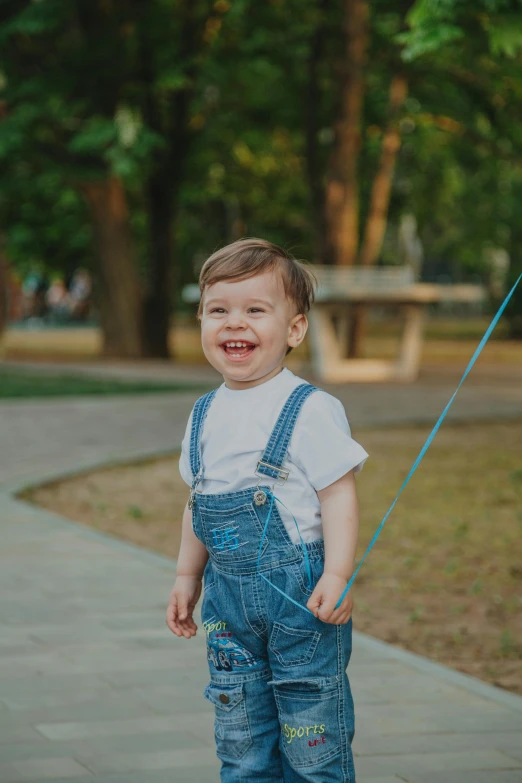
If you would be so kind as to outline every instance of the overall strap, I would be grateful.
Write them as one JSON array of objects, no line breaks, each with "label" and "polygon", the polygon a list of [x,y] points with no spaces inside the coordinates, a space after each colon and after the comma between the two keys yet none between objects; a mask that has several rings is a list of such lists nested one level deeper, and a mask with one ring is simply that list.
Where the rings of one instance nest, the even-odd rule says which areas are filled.
[{"label": "overall strap", "polygon": [[217,391],[215,388],[198,399],[194,405],[191,428],[190,447],[190,462],[193,479],[192,489],[199,482],[199,475],[202,468],[201,451],[201,436],[205,417]]},{"label": "overall strap", "polygon": [[302,383],[292,391],[278,417],[261,458],[257,465],[256,474],[262,474],[274,479],[286,480],[289,472],[281,468],[283,464],[298,415],[304,402],[310,394],[322,390],[309,383]]},{"label": "overall strap", "polygon": [[[307,382],[296,387],[289,396],[277,420],[261,459],[258,463],[256,471],[258,475],[262,474],[278,480],[274,483],[284,483],[288,477],[289,470],[282,467],[297,418],[303,404],[310,394],[322,390]],[[299,526],[295,517],[289,509],[269,489],[270,505],[266,521],[263,529],[258,553],[257,570],[258,576],[262,578],[275,589],[294,604],[308,613],[312,614],[308,608],[298,603],[290,596],[279,588],[260,569],[262,549],[267,533],[273,505],[275,500],[285,507],[293,517],[299,536],[308,577],[308,587],[312,590],[312,574],[306,547],[299,530]]]}]

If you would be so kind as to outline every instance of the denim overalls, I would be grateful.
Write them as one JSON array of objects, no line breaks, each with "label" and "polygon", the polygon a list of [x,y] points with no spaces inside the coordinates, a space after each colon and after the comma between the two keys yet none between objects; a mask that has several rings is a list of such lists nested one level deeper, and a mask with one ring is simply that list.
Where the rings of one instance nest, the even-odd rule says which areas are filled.
[{"label": "denim overalls", "polygon": [[[268,783],[356,783],[351,745],[354,734],[354,705],[346,671],[352,648],[352,619],[345,625],[327,624],[295,606],[282,593],[305,606],[324,569],[324,539],[301,545],[293,545],[272,497],[274,484],[285,482],[290,472],[282,466],[302,402],[318,388],[305,382],[293,390],[280,413],[260,461],[252,467],[252,476],[267,477],[267,485],[255,485],[237,492],[208,494],[195,491],[203,475],[200,442],[204,419],[217,390],[200,397],[194,406],[190,446],[190,457],[193,480],[189,502],[194,533],[205,545],[210,555],[204,573],[204,595],[201,612],[203,629],[206,633],[210,680],[203,695],[215,705],[215,738],[221,765],[221,783],[259,782]],[[260,546],[270,504],[271,513],[262,547]],[[304,546],[309,557],[305,570]]]}]

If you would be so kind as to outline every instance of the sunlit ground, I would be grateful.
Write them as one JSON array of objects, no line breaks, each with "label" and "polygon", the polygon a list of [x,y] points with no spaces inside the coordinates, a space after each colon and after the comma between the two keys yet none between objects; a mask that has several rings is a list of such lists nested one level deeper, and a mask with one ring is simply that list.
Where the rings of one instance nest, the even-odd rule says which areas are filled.
[{"label": "sunlit ground", "polygon": [[[522,422],[443,426],[397,505],[354,582],[354,628],[513,691],[522,695]],[[31,500],[81,522],[170,556],[178,555],[181,516],[189,491],[178,473],[178,454],[170,458],[100,471],[30,491]],[[372,455],[358,479],[361,516],[358,563],[431,429],[411,428],[358,431],[358,438]]]},{"label": "sunlit ground", "polygon": [[[355,628],[522,694],[522,422],[444,425],[384,528],[354,583]],[[176,457],[100,471],[31,491],[31,499],[68,517],[175,558],[179,547],[180,521],[189,490],[179,476]],[[372,455],[358,479],[361,514],[358,561],[429,433],[429,428],[411,428],[358,431],[358,438]],[[78,360],[98,359],[99,335],[95,330],[53,331],[9,331],[6,338],[7,358]],[[426,378],[437,378],[437,365],[464,369],[491,319],[431,321],[427,329],[422,362],[431,368]],[[504,341],[502,323],[479,360],[483,368],[503,365],[502,375],[522,367],[522,341]],[[178,362],[206,364],[200,345],[199,326],[185,317],[171,334],[171,347]],[[366,345],[366,356],[391,357],[396,351],[399,329],[396,321],[372,326]],[[294,359],[309,359],[307,340],[293,355]]]},{"label": "sunlit ground", "polygon": [[[101,335],[97,329],[45,329],[44,330],[12,329],[7,331],[4,341],[4,354],[7,359],[93,360],[99,358],[101,349]],[[491,321],[488,317],[463,321],[452,320],[428,322],[423,350],[423,363],[460,363],[470,358]],[[170,349],[178,361],[189,364],[205,364],[206,360],[201,348],[200,329],[194,319],[184,316],[170,333]],[[400,325],[396,320],[372,325],[364,348],[366,356],[374,358],[389,358],[396,355]],[[522,364],[522,341],[508,341],[500,339],[505,333],[505,327],[500,323],[483,352],[483,361],[489,363],[507,363]],[[292,355],[296,358],[309,359],[308,337]]]}]

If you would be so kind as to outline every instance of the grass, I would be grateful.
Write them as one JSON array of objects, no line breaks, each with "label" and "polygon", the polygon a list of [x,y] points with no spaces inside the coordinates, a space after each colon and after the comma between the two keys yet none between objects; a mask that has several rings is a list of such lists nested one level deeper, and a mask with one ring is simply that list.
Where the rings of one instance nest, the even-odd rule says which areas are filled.
[{"label": "grass", "polygon": [[115,379],[101,379],[78,375],[56,374],[49,374],[17,370],[0,367],[0,399],[10,399],[96,395],[112,395],[191,391],[196,390],[206,391],[210,387],[197,385],[136,381],[122,381]]},{"label": "grass", "polygon": [[[522,421],[443,426],[389,518],[354,582],[354,628],[522,695]],[[182,513],[189,491],[178,473],[178,454],[169,458],[98,471],[29,491],[25,497],[63,515],[174,558],[178,554]],[[357,564],[426,439],[430,428],[405,427],[357,432],[356,437],[372,455],[357,479],[361,516]]]}]

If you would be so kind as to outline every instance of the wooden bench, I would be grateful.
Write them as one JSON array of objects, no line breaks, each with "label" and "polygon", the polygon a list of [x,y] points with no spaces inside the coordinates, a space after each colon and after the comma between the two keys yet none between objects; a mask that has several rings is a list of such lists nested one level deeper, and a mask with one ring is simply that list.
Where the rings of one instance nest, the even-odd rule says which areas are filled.
[{"label": "wooden bench", "polygon": [[[418,376],[422,353],[423,331],[427,306],[434,303],[449,302],[477,303],[485,300],[487,293],[483,286],[472,284],[441,285],[416,282],[411,267],[387,267],[365,268],[310,265],[319,283],[314,306],[308,316],[312,366],[316,375],[321,381],[344,382],[414,381]],[[372,307],[393,307],[403,318],[403,329],[398,351],[395,360],[367,359],[345,359],[347,342],[350,310],[355,306]]]}]

